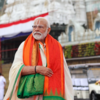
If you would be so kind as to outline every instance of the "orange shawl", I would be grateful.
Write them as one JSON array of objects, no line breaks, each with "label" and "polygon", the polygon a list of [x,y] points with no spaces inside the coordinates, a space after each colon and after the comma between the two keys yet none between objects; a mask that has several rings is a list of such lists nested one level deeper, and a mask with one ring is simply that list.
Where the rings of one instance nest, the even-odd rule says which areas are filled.
[{"label": "orange shawl", "polygon": [[[46,48],[47,65],[47,67],[52,69],[53,73],[53,75],[54,76],[50,77],[45,76],[44,87],[44,92],[43,97],[44,95],[44,100],[53,100],[57,100],[57,99],[58,98],[54,99],[53,98],[51,99],[48,97],[57,97],[62,99],[58,99],[59,100],[64,100],[64,96],[65,90],[64,85],[65,87],[64,76],[64,66],[63,53],[62,48],[59,42],[53,38],[53,37],[48,34],[45,40]],[[41,57],[37,57],[41,54],[38,55],[38,51],[40,50],[36,48],[38,48],[36,44],[37,44],[31,33],[26,40],[25,40],[23,52],[23,59],[24,65],[29,66],[37,65],[37,63],[38,61],[38,65],[40,61],[41,63],[41,59],[38,59],[39,58]],[[37,61],[36,59],[37,59],[39,60]]]}]

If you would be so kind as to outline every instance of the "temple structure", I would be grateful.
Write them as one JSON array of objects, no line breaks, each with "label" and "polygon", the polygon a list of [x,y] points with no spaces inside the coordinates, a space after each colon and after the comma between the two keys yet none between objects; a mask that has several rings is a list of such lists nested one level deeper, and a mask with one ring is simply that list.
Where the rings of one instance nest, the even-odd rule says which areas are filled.
[{"label": "temple structure", "polygon": [[[62,44],[62,46],[73,45],[82,43],[86,43],[90,41],[99,41],[100,33],[100,13],[99,15],[100,7],[99,8],[100,1],[98,0],[31,0],[31,3],[30,0],[7,0],[7,4],[6,2],[3,8],[3,12],[1,16],[0,17],[0,25],[12,23],[18,21],[27,19],[41,14],[48,13],[49,13],[49,15],[48,19],[50,23],[51,27],[52,30],[51,30],[50,34]],[[23,33],[25,33],[24,35],[20,35],[18,36],[19,33],[13,33],[13,35],[14,36],[10,35],[8,36],[11,38],[7,38],[3,36],[0,37],[1,38],[1,42],[2,50],[1,49],[2,55],[2,60],[6,63],[12,62],[14,55],[20,43],[25,40],[26,37],[30,34],[32,30],[28,31]],[[16,36],[17,34],[17,38]]]}]

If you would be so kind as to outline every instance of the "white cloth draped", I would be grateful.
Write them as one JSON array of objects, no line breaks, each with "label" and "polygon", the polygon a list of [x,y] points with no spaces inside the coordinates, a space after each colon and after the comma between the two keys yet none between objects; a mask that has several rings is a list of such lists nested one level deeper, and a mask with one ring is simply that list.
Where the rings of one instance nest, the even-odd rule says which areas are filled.
[{"label": "white cloth draped", "polygon": [[[6,100],[10,97],[11,91],[13,87],[14,82],[19,69],[23,64],[23,50],[24,42],[22,42],[17,51],[15,55],[14,61],[10,70],[9,75],[9,86],[6,94],[4,100]],[[69,72],[68,67],[64,58],[64,66],[65,80],[65,100],[74,100],[73,97],[73,91],[71,77]],[[17,88],[15,87],[18,87],[19,80],[21,75],[19,75],[18,79],[14,88],[14,90],[13,95],[11,100],[34,100],[38,100],[38,96],[34,99],[34,96],[30,98],[26,99],[18,99],[17,96]],[[42,58],[42,62],[43,66],[46,66],[46,57],[42,48],[42,46],[41,44],[40,53]],[[43,95],[40,95],[39,98],[39,100],[43,100]]]},{"label": "white cloth draped", "polygon": [[4,89],[6,81],[6,79],[2,76],[0,76],[0,100],[3,100],[4,93]]}]

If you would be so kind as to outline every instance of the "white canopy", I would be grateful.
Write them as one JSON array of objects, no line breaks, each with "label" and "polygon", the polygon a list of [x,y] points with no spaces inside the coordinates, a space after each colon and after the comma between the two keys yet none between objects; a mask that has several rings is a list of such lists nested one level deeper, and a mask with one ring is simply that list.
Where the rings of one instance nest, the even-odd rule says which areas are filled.
[{"label": "white canopy", "polygon": [[19,33],[23,33],[24,36],[24,33],[29,32],[33,31],[32,30],[32,26],[34,22],[34,19],[38,17],[43,17],[47,19],[48,21],[48,13],[44,13],[46,14],[43,14],[36,16],[23,20],[16,21],[11,23],[5,24],[1,24],[0,27],[0,37],[12,37],[19,34]]}]

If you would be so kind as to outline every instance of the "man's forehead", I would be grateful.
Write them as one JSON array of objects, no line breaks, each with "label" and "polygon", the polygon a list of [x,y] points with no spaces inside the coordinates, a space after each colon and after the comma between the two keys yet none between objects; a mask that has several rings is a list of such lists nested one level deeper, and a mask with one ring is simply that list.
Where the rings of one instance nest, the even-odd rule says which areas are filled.
[{"label": "man's forehead", "polygon": [[41,24],[46,25],[47,23],[45,19],[38,19],[34,21],[34,25],[38,25]]}]

